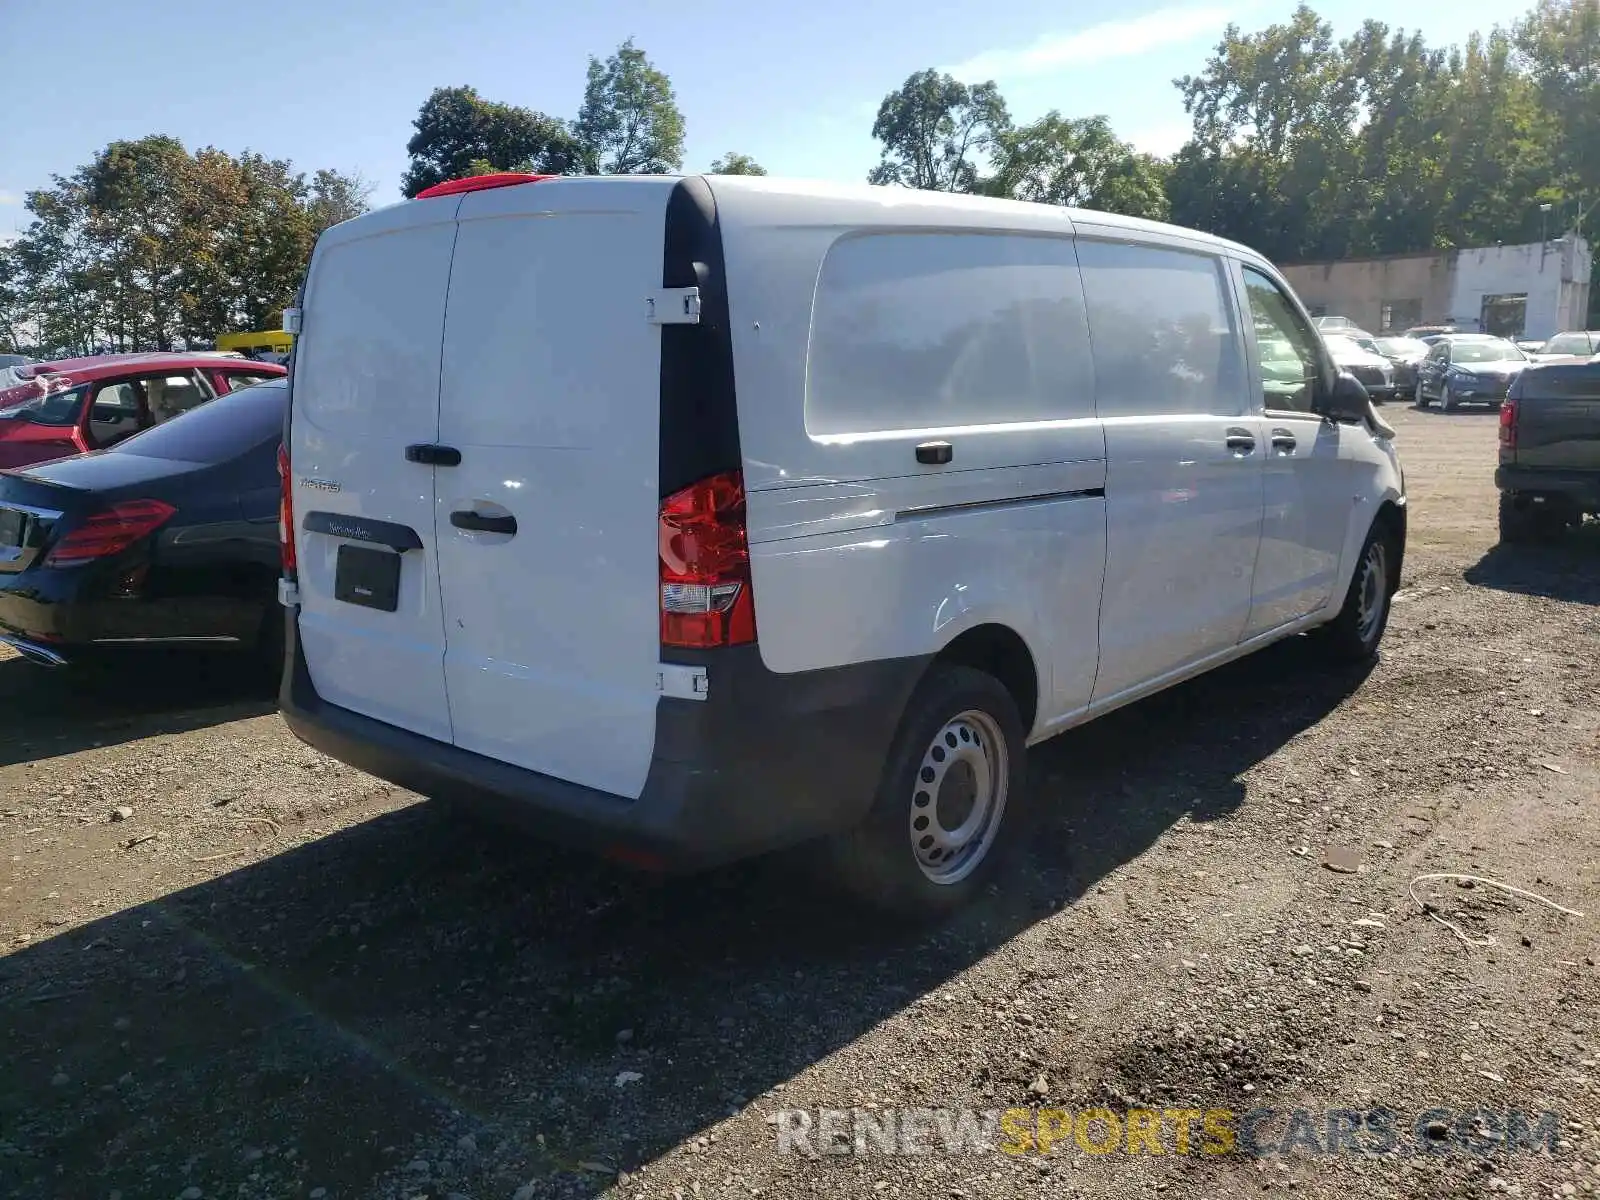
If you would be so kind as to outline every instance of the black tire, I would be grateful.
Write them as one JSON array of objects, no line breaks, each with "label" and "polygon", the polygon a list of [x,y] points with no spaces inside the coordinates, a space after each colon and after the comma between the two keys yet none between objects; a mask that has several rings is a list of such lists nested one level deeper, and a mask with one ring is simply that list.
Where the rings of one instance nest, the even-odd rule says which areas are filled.
[{"label": "black tire", "polygon": [[[1364,543],[1341,610],[1335,619],[1318,630],[1325,648],[1333,660],[1348,663],[1366,662],[1375,656],[1387,625],[1392,597],[1397,588],[1400,546],[1392,528],[1386,520],[1375,522]],[[1380,575],[1374,595],[1368,593],[1369,581],[1375,571]],[[1378,606],[1374,619],[1370,605],[1375,602]]]},{"label": "black tire", "polygon": [[1559,538],[1569,523],[1569,516],[1565,510],[1549,502],[1542,504],[1520,502],[1516,493],[1503,491],[1499,494],[1498,517],[1499,541],[1503,544],[1527,544],[1548,542]]},{"label": "black tire", "polygon": [[[953,912],[979,893],[1002,862],[1025,840],[1026,734],[1013,697],[999,681],[985,672],[955,664],[934,664],[911,697],[888,756],[872,808],[860,826],[829,840],[825,857],[829,882],[872,907],[897,917],[923,921]],[[957,849],[944,860],[949,878],[942,882],[925,871],[918,858],[942,852],[929,833],[914,841],[914,829],[947,829],[939,792],[948,777],[935,776],[932,789],[922,785],[950,752],[945,772],[971,771],[975,759],[991,763],[1005,787],[993,829],[981,818],[970,844],[970,865]],[[1003,762],[996,762],[994,747],[980,748],[979,737],[986,737],[1004,750]],[[960,736],[949,751],[934,741]],[[934,862],[928,868],[936,874],[942,869]]]},{"label": "black tire", "polygon": [[1441,386],[1440,397],[1440,405],[1444,412],[1454,412],[1457,403],[1447,379]]},{"label": "black tire", "polygon": [[263,614],[252,656],[263,685],[276,691],[281,681],[286,653],[286,610],[274,600]]},{"label": "black tire", "polygon": [[1414,407],[1417,409],[1425,409],[1428,403],[1425,397],[1421,381],[1419,379],[1414,388]]}]

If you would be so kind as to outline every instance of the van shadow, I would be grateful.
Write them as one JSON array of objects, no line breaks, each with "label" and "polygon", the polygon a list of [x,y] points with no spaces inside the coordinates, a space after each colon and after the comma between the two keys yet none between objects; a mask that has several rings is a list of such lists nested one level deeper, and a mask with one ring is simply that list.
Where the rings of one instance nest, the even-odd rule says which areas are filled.
[{"label": "van shadow", "polygon": [[1517,544],[1496,544],[1480,560],[1465,571],[1463,577],[1470,584],[1515,593],[1600,605],[1600,521],[1587,521],[1581,527],[1569,530],[1562,536],[1547,543]]},{"label": "van shadow", "polygon": [[273,683],[253,661],[241,653],[147,648],[64,668],[45,667],[16,656],[0,662],[0,767],[163,734],[181,732],[276,711]]},{"label": "van shadow", "polygon": [[20,1196],[171,1195],[195,1185],[207,1195],[376,1194],[383,1178],[412,1180],[418,1192],[505,1195],[532,1179],[549,1195],[595,1196],[614,1181],[598,1167],[633,1171],[861,1036],[1138,856],[1175,822],[1225,819],[1245,801],[1241,774],[1336,707],[1365,675],[1319,668],[1299,638],[1062,737],[1036,751],[1033,789],[1046,812],[1032,855],[1007,886],[939,930],[909,931],[830,906],[768,862],[693,879],[655,882],[451,820],[439,805],[419,804],[11,953],[0,965],[0,1171]]}]

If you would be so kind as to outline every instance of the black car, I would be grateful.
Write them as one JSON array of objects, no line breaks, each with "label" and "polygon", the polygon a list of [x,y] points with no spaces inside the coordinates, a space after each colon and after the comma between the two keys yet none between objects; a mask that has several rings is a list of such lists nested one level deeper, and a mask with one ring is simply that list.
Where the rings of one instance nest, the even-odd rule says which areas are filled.
[{"label": "black car", "polygon": [[63,666],[108,645],[209,642],[273,655],[283,626],[275,592],[280,571],[278,450],[283,429],[287,388],[281,379],[233,391],[100,452],[0,473],[0,639],[36,662]]}]

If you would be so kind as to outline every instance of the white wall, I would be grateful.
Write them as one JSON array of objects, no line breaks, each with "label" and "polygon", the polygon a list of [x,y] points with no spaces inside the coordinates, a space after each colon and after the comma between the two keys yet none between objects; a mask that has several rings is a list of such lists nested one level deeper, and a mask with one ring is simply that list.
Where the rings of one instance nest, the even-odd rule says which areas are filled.
[{"label": "white wall", "polygon": [[1525,335],[1543,339],[1583,321],[1583,314],[1576,311],[1578,293],[1587,301],[1593,257],[1587,244],[1574,236],[1557,242],[1461,250],[1456,257],[1448,320],[1464,328],[1476,328],[1485,295],[1527,294]]}]

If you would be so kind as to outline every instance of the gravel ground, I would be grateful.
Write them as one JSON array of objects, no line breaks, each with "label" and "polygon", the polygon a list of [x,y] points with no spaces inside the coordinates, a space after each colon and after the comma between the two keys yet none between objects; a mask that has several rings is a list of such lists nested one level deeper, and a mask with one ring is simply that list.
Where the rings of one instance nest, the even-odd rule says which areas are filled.
[{"label": "gravel ground", "polygon": [[[1058,739],[1036,753],[1033,780],[1050,813],[1031,859],[1006,890],[937,932],[908,932],[842,915],[769,864],[663,884],[477,828],[301,746],[230,666],[173,659],[85,678],[46,674],[17,659],[0,661],[0,951],[0,1195],[34,1198],[394,1197],[1235,1196],[1290,1189],[1311,1196],[1582,1196],[1600,1191],[1600,881],[1594,820],[1600,788],[1600,530],[1592,526],[1558,547],[1511,551],[1494,547],[1494,416],[1394,410],[1412,494],[1411,553],[1381,660],[1370,671],[1329,674],[1298,640]],[[778,1154],[777,1113],[868,1108],[1275,1110],[1251,1153],[1179,1153],[1170,1121],[1155,1153],[1090,1153],[1070,1133],[1048,1153]],[[1553,1152],[1466,1152],[1454,1113],[1554,1110]],[[1397,1112],[1397,1152],[1323,1155],[1327,1109]],[[1588,917],[1567,916],[1481,884],[1424,881],[1416,892],[1483,945],[1469,945],[1412,903],[1407,884],[1426,872],[1469,872],[1535,891]],[[1411,1138],[1412,1114],[1450,1109],[1421,1140]],[[1294,1139],[1292,1108],[1314,1114]]]}]

